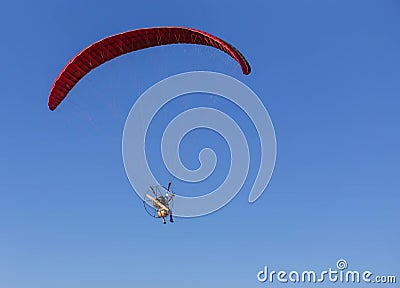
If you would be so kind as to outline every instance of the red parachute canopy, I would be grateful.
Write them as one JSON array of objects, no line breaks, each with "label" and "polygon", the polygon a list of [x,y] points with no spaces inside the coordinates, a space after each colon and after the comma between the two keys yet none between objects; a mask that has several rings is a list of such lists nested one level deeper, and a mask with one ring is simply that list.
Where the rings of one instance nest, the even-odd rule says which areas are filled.
[{"label": "red parachute canopy", "polygon": [[149,47],[180,43],[195,44],[210,46],[214,47],[224,52],[233,58],[240,64],[242,71],[246,75],[250,73],[250,67],[247,61],[244,57],[238,50],[228,43],[212,35],[202,31],[183,27],[158,27],[154,28],[147,28],[129,31],[111,36],[103,39],[87,47],[70,60],[60,73],[54,82],[51,89],[48,101],[48,106],[50,110],[54,110],[64,99],[77,82],[93,69],[112,59],[124,54]]}]

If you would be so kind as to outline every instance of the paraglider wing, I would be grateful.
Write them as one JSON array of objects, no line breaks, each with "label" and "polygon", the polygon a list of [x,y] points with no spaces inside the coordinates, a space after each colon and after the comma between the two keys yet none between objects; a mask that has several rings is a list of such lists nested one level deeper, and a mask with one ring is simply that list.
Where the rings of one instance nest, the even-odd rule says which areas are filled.
[{"label": "paraglider wing", "polygon": [[69,62],[60,73],[54,82],[51,89],[48,101],[48,106],[50,110],[54,110],[64,99],[77,82],[93,69],[112,59],[124,54],[138,50],[156,46],[184,43],[210,46],[218,49],[229,55],[239,63],[244,74],[250,74],[250,67],[247,61],[244,57],[238,50],[228,43],[212,35],[202,31],[184,27],[158,27],[154,28],[147,28],[129,31],[111,36],[103,39],[91,45],[83,50],[74,57]]}]

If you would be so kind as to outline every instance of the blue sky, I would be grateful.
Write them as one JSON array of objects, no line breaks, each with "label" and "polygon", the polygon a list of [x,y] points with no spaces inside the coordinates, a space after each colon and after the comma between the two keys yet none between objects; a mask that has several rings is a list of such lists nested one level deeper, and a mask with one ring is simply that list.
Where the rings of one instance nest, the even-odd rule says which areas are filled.
[{"label": "blue sky", "polygon": [[[399,125],[400,7],[397,1],[265,1],[261,3],[222,1],[84,1],[18,1],[3,3],[0,13],[1,51],[0,165],[0,287],[14,288],[25,287],[200,287],[265,287],[256,280],[256,273],[266,265],[274,269],[294,270],[335,268],[336,261],[344,257],[352,269],[368,269],[379,275],[399,275],[399,173],[400,148]],[[148,217],[125,175],[121,152],[121,139],[125,119],[136,98],[153,84],[168,76],[183,72],[198,70],[216,71],[233,76],[252,88],[260,97],[270,114],[275,128],[278,152],[274,175],[266,191],[258,201],[251,205],[247,203],[249,182],[232,202],[216,213],[195,219],[178,219],[174,225],[164,225]],[[110,35],[132,29],[164,25],[179,25],[205,30],[233,44],[246,56],[252,67],[252,74],[244,76],[235,62],[215,49],[182,45],[150,49],[121,57],[92,72],[76,86],[65,102],[53,113],[47,109],[47,97],[55,77],[71,57],[93,42]],[[177,102],[171,112],[198,102],[190,100]],[[191,149],[185,148],[187,165],[195,165]],[[219,142],[213,133],[201,138]],[[215,186],[204,182],[200,192]],[[193,185],[187,189],[199,194],[199,186]],[[222,160],[220,176],[227,171]],[[219,101],[209,97],[208,106]],[[341,286],[327,283],[326,287]],[[188,139],[189,147],[195,140]],[[196,144],[207,145],[206,140]]]}]

